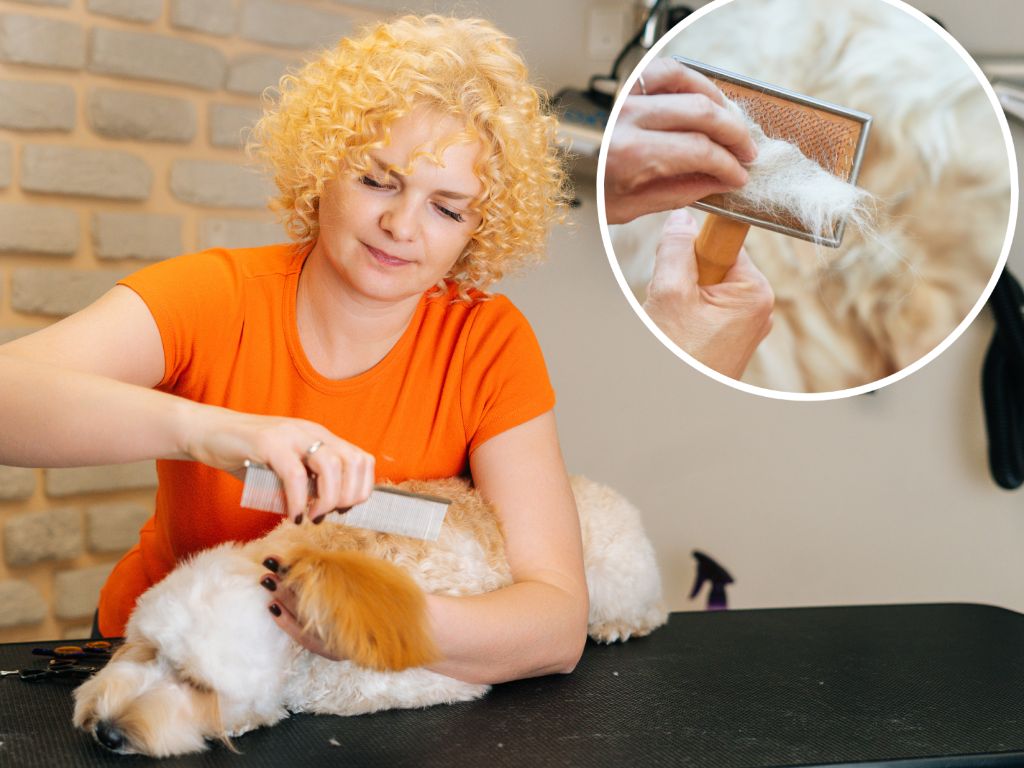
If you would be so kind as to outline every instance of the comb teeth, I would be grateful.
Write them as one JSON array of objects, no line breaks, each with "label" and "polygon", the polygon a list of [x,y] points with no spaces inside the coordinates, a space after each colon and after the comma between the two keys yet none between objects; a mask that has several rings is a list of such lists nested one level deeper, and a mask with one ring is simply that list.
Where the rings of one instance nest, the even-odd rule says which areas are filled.
[{"label": "comb teeth", "polygon": [[[255,462],[246,461],[242,499],[240,503],[242,507],[281,514],[286,514],[286,502],[282,487],[281,481],[273,470],[266,466]],[[307,493],[311,497],[315,496],[316,492],[315,478],[310,477]]]},{"label": "comb teeth", "polygon": [[[450,500],[439,497],[413,493],[388,486],[375,486],[368,499],[343,513],[341,521],[351,526],[434,541],[439,537]],[[246,460],[243,478],[241,471],[232,473],[244,482],[241,503],[242,507],[280,514],[286,513],[286,502],[281,481],[269,466]],[[316,478],[310,475],[307,492],[310,498],[316,498]]]}]

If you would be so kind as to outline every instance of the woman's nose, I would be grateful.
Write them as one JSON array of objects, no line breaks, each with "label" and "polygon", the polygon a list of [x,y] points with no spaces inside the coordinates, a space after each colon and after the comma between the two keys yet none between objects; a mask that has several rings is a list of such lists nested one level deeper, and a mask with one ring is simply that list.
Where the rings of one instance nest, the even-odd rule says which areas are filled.
[{"label": "woman's nose", "polygon": [[401,241],[413,240],[416,236],[418,225],[416,213],[416,207],[413,201],[396,197],[390,203],[383,213],[380,221],[382,229],[389,233],[394,240]]}]

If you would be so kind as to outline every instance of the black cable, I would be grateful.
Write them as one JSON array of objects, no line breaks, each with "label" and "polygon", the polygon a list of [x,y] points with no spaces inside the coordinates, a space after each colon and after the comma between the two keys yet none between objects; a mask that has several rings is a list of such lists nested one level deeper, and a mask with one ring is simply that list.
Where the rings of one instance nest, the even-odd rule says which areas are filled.
[{"label": "black cable", "polygon": [[1024,313],[1024,290],[1008,269],[1004,270],[988,302],[996,321],[996,330],[986,355],[982,372],[982,391],[988,442],[989,467],[994,480],[1002,488],[1013,490],[1024,484]]},{"label": "black cable", "polygon": [[[599,90],[595,87],[595,83],[600,80],[619,82],[619,69],[626,58],[633,49],[639,45],[649,22],[656,17],[660,10],[669,0],[656,0],[633,36],[620,51],[614,61],[610,73],[606,75],[594,75],[589,79],[587,94],[594,102],[610,109],[614,96]],[[687,15],[692,11],[685,9]]]}]

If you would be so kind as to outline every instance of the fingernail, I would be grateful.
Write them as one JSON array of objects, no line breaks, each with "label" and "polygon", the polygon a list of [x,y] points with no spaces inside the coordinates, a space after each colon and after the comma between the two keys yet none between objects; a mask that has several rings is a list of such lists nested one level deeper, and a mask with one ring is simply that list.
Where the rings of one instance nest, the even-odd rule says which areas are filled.
[{"label": "fingernail", "polygon": [[280,570],[280,565],[276,559],[269,557],[263,561],[262,565],[272,572],[276,573]]},{"label": "fingernail", "polygon": [[276,581],[270,576],[265,576],[260,582],[261,586],[265,588],[270,591],[276,591]]},{"label": "fingernail", "polygon": [[310,521],[314,524],[318,525],[322,523],[325,517],[325,515],[321,515],[319,516],[314,518]]},{"label": "fingernail", "polygon": [[294,521],[296,525],[298,525],[302,523],[303,519],[303,514],[299,514],[295,519]]},{"label": "fingernail", "polygon": [[282,609],[275,602],[269,605],[268,610],[276,617],[280,617],[282,613]]}]

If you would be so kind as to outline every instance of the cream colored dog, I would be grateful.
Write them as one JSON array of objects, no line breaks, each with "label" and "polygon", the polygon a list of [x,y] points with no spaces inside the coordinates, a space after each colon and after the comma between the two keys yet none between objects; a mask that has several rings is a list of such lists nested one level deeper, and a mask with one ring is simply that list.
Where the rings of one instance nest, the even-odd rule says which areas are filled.
[{"label": "cream colored dog", "polygon": [[[208,739],[224,741],[298,712],[349,715],[475,699],[485,694],[489,686],[465,683],[420,667],[436,656],[426,626],[423,591],[460,596],[491,591],[512,583],[496,515],[463,480],[404,483],[401,487],[453,499],[437,542],[429,542],[349,527],[341,523],[298,526],[283,524],[262,539],[243,545],[231,543],[208,550],[187,561],[142,596],[128,624],[125,643],[102,671],[75,690],[74,724],[116,752],[168,756],[204,750]],[[654,553],[635,508],[612,490],[577,477],[572,483],[580,515],[590,599],[589,634],[607,643],[647,634],[667,620]],[[304,650],[275,625],[267,609],[268,595],[259,582],[269,555],[281,558],[284,585],[299,595],[299,620],[311,626],[342,661],[331,661]]]},{"label": "cream colored dog", "polygon": [[[969,65],[931,27],[881,0],[736,0],[707,14],[679,33],[663,51],[663,55],[680,55],[874,115],[859,184],[879,200],[878,232],[871,238],[850,230],[838,252],[753,227],[746,241],[747,252],[772,285],[776,298],[772,330],[751,361],[743,380],[754,385],[785,392],[830,392],[870,383],[902,370],[930,352],[962,322],[980,298],[999,260],[1009,221],[1011,164],[996,111]],[[642,303],[652,271],[654,254],[666,214],[654,214],[611,229],[613,250],[633,292]]]}]

